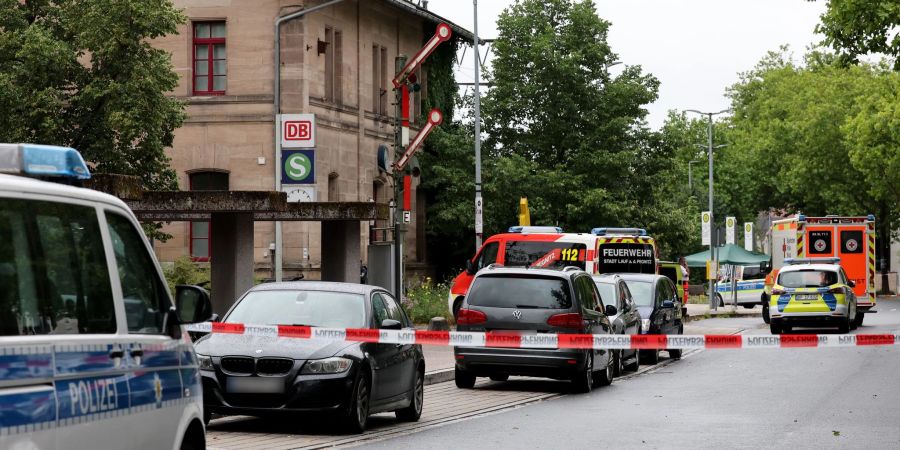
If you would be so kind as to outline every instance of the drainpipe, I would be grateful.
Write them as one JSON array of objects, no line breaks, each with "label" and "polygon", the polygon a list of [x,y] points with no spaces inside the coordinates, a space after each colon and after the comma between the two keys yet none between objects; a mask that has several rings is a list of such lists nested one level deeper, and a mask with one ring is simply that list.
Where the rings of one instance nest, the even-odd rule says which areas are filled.
[{"label": "drainpipe", "polygon": [[[274,27],[274,110],[275,118],[274,122],[275,134],[275,162],[274,166],[275,180],[275,191],[282,192],[281,167],[281,132],[279,118],[281,112],[280,91],[281,87],[280,78],[280,66],[281,62],[280,53],[281,48],[280,41],[280,27],[286,22],[301,17],[305,15],[340,3],[345,0],[332,0],[321,5],[303,9],[287,15],[279,17],[275,20]],[[283,268],[283,256],[282,221],[275,221],[275,281],[282,282]]]}]

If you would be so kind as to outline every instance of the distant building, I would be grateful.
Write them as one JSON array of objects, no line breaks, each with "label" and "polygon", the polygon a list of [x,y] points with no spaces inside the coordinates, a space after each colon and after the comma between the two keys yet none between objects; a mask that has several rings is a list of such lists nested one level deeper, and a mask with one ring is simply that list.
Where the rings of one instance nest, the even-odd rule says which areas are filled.
[{"label": "distant building", "polygon": [[[346,0],[284,24],[281,33],[281,113],[315,113],[317,124],[313,202],[373,201],[387,203],[392,196],[391,177],[377,166],[377,148],[393,144],[391,79],[397,54],[413,55],[433,32],[436,23],[447,22],[416,3],[402,0]],[[280,16],[326,3],[322,1],[246,0],[174,0],[190,20],[176,34],[156,40],[154,45],[170,52],[180,83],[172,94],[186,102],[188,116],[182,128],[177,129],[173,148],[169,151],[182,190],[274,190],[276,167],[274,137],[274,21]],[[308,278],[319,278],[321,247],[321,224],[317,222],[284,222],[284,265],[286,278],[301,272]],[[209,222],[177,222],[163,227],[173,238],[155,246],[161,261],[172,261],[185,254],[197,261],[208,261],[211,247]],[[412,198],[415,214],[407,236],[407,257],[412,269],[424,262],[424,204],[414,181]],[[269,245],[274,242],[274,223],[255,222],[254,257],[257,273],[265,277],[270,269]],[[429,82],[420,72],[421,91],[412,98],[417,118]],[[365,259],[370,227],[361,224],[362,254]],[[472,34],[451,23],[455,37],[471,42]]]}]

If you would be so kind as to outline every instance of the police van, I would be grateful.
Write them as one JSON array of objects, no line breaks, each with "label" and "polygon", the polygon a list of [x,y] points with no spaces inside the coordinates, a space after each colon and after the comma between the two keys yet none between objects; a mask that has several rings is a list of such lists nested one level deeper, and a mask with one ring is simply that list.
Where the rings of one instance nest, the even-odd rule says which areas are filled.
[{"label": "police van", "polygon": [[206,320],[212,312],[208,294],[198,287],[179,286],[176,309],[151,248],[134,214],[116,197],[76,186],[91,176],[81,154],[70,148],[27,144],[0,144],[0,448],[85,449],[200,449],[205,447],[202,394],[197,358],[182,324]]}]

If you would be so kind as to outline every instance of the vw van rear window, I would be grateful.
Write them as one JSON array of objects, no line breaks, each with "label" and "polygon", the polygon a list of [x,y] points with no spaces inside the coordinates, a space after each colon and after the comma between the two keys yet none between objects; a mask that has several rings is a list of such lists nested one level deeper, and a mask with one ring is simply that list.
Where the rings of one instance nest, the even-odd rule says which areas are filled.
[{"label": "vw van rear window", "polygon": [[831,271],[809,270],[781,272],[778,279],[778,284],[786,288],[809,288],[826,287],[838,282],[838,276],[837,272]]},{"label": "vw van rear window", "polygon": [[477,306],[506,308],[557,309],[566,309],[572,307],[571,296],[566,279],[531,276],[505,276],[481,276],[474,281],[467,298],[467,304]]}]

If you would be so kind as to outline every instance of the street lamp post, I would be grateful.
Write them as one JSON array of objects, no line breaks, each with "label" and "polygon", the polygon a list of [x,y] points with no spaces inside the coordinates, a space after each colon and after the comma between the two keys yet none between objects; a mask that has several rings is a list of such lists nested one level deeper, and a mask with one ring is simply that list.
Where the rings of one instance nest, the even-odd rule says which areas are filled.
[{"label": "street lamp post", "polygon": [[[728,109],[717,112],[703,112],[691,109],[685,111],[707,116],[708,120],[708,140],[707,144],[708,152],[708,208],[710,215],[711,228],[715,230],[715,222],[713,210],[713,197],[714,193],[713,184],[713,116],[722,114],[732,111]],[[718,304],[715,298],[715,293],[716,275],[711,276],[709,287],[709,300],[711,310],[716,311]],[[718,263],[716,255],[717,237],[714,232],[710,239],[710,257],[713,262],[713,266],[718,272]]]}]

